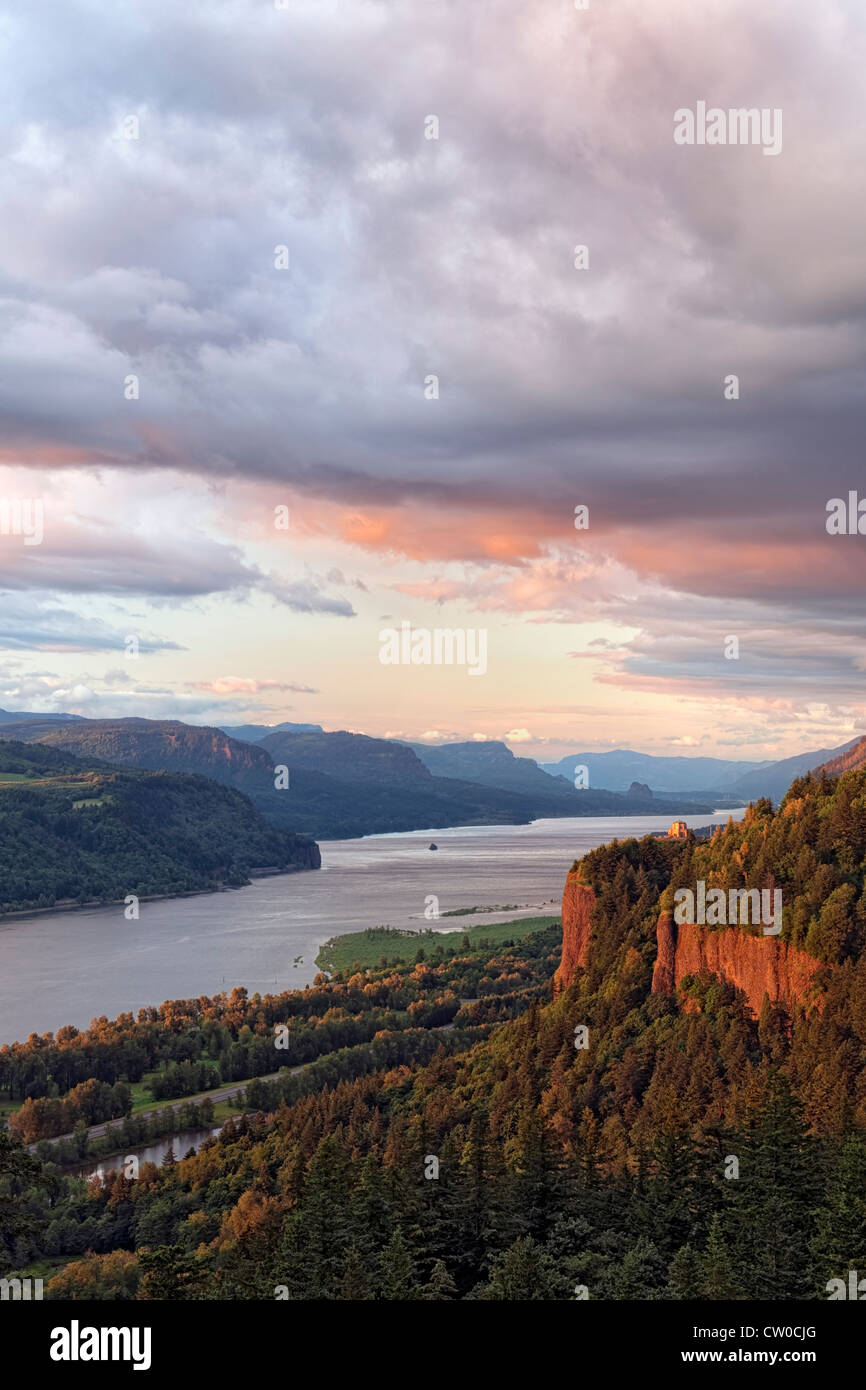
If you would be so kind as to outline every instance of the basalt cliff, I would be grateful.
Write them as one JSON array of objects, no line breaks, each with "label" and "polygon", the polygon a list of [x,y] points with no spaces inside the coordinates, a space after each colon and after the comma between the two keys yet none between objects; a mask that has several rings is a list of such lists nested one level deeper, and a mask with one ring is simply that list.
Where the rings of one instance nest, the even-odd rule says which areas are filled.
[{"label": "basalt cliff", "polygon": [[683,978],[709,972],[726,981],[743,992],[753,1013],[758,1017],[766,994],[772,1002],[781,1002],[790,1012],[793,1005],[814,1002],[814,979],[823,964],[801,950],[792,948],[776,937],[749,934],[734,927],[712,929],[691,923],[677,924],[670,910],[660,912],[657,927],[657,953],[652,982],[652,993],[673,994]]},{"label": "basalt cliff", "polygon": [[[791,1005],[818,1002],[814,976],[825,966],[806,952],[791,947],[774,936],[754,936],[735,928],[713,929],[689,923],[677,926],[670,910],[661,911],[656,928],[657,952],[652,981],[652,993],[673,994],[684,977],[710,972],[743,992],[754,1015],[759,1016],[765,994],[790,1010]],[[570,983],[577,969],[588,965],[591,949],[590,915],[596,898],[592,887],[581,879],[579,869],[567,875],[562,904],[563,945],[561,962],[555,975],[555,989],[560,991]]]},{"label": "basalt cliff", "polygon": [[590,913],[595,900],[593,889],[581,880],[578,872],[573,870],[568,874],[563,894],[561,914],[563,933],[562,957],[555,976],[555,986],[557,990],[564,988],[570,983],[577,969],[587,965],[590,939]]}]

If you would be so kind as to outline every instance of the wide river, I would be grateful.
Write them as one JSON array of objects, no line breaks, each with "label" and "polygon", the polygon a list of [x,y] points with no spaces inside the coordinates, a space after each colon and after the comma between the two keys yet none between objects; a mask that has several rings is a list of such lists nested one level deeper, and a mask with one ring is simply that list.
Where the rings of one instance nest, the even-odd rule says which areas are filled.
[{"label": "wide river", "polygon": [[[529,825],[451,828],[321,842],[322,870],[260,879],[240,890],[143,903],[139,921],[126,921],[122,906],[51,913],[0,923],[0,1044],[69,1025],[85,1028],[95,1016],[108,1016],[173,999],[211,995],[239,984],[261,993],[302,987],[314,980],[318,948],[332,936],[379,925],[413,929],[465,930],[470,925],[558,912],[565,876],[573,860],[602,843],[668,829],[671,815],[539,820]],[[425,921],[425,907],[434,896],[440,913],[463,907],[510,909]],[[741,817],[740,810],[682,817],[695,827]]]}]

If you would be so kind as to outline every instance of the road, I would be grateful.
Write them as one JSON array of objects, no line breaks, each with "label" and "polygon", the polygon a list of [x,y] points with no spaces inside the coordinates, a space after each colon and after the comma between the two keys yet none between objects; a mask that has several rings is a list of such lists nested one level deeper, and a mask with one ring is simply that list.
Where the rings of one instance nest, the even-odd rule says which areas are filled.
[{"label": "road", "polygon": [[[166,1109],[176,1111],[193,1101],[197,1103],[208,1097],[215,1103],[234,1098],[246,1090],[254,1079],[266,1082],[272,1081],[288,1075],[294,1075],[303,1070],[303,1065],[289,1069],[284,1068],[277,1072],[256,1078],[248,1078],[242,1082],[217,1088],[194,1097],[187,1097],[166,1105],[155,1105],[137,1112],[134,1118],[141,1118]],[[111,1131],[120,1131],[123,1120],[113,1120],[88,1127],[86,1131],[87,1139],[104,1137]],[[55,1144],[75,1137],[73,1133],[69,1132],[40,1142]],[[27,1147],[29,1152],[36,1153],[37,1144],[32,1144]]]},{"label": "road", "polygon": [[[232,1099],[247,1089],[253,1080],[268,1082],[290,1075],[295,1075],[313,1063],[308,1063],[292,1068],[282,1068],[277,1072],[255,1078],[250,1078],[226,1087],[220,1087],[193,1097],[183,1098],[167,1105],[154,1105],[137,1112],[134,1118],[146,1117],[157,1111],[168,1109],[175,1112],[191,1101],[198,1103],[205,1098],[210,1098],[215,1104],[221,1101]],[[123,1122],[121,1118],[88,1127],[86,1131],[87,1139],[104,1137],[112,1130],[119,1131]],[[55,1144],[75,1137],[73,1133],[69,1132],[38,1142]],[[451,1031],[455,1026],[453,1021],[447,1024],[434,1027],[431,1031]],[[36,1153],[36,1143],[27,1146],[30,1153]]]}]

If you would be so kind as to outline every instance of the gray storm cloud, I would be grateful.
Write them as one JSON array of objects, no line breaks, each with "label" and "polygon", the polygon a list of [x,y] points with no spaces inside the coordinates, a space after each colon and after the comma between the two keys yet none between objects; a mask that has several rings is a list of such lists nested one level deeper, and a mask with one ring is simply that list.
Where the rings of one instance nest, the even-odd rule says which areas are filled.
[{"label": "gray storm cloud", "polygon": [[[534,513],[541,530],[560,535],[576,494],[591,504],[594,534],[638,574],[688,594],[757,598],[818,621],[832,599],[854,606],[866,577],[863,552],[823,532],[825,499],[846,493],[862,473],[866,200],[856,195],[866,152],[862,110],[866,15],[855,3],[791,0],[782,20],[743,0],[697,6],[690,0],[631,0],[578,12],[561,3],[299,4],[205,3],[95,6],[74,0],[19,9],[7,20],[0,240],[0,392],[5,456],[53,466],[156,467],[230,480],[279,479],[324,500]],[[672,113],[697,101],[784,109],[785,149],[770,161],[756,148],[677,148]],[[231,550],[203,550],[168,583],[181,593],[258,586],[298,611],[353,612],[314,581],[262,576]],[[150,555],[130,554],[131,587],[159,586]],[[62,588],[63,556],[44,556],[31,571]],[[100,586],[110,567],[95,560],[81,582]],[[738,374],[741,399],[723,400],[723,379]],[[132,113],[141,123],[138,140],[124,139],[122,121]],[[424,378],[439,376],[440,400],[424,401]],[[574,269],[574,245],[589,246],[589,270]],[[290,269],[274,269],[274,247],[289,247]],[[123,380],[139,377],[140,399],[124,400]],[[428,114],[439,116],[439,140],[423,137]]]}]

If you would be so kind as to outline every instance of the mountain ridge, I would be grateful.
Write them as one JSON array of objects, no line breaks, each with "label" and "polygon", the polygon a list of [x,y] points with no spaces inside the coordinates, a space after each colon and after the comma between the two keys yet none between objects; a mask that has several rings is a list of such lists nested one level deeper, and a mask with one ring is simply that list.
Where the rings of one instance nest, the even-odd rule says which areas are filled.
[{"label": "mountain ridge", "polygon": [[[80,720],[71,725],[48,716],[3,725],[9,739],[53,747],[123,767],[196,773],[242,790],[271,824],[288,831],[328,839],[469,824],[525,824],[540,817],[649,814],[674,816],[685,810],[708,813],[713,805],[673,803],[588,789],[579,792],[534,767],[521,771],[535,782],[531,789],[500,786],[495,778],[482,783],[433,774],[410,745],[345,731],[311,732],[275,731],[256,743],[233,739],[218,727],[133,717],[116,720]],[[516,758],[502,745],[496,755],[510,767],[530,761]],[[288,768],[286,784],[276,787],[276,768]]]}]

